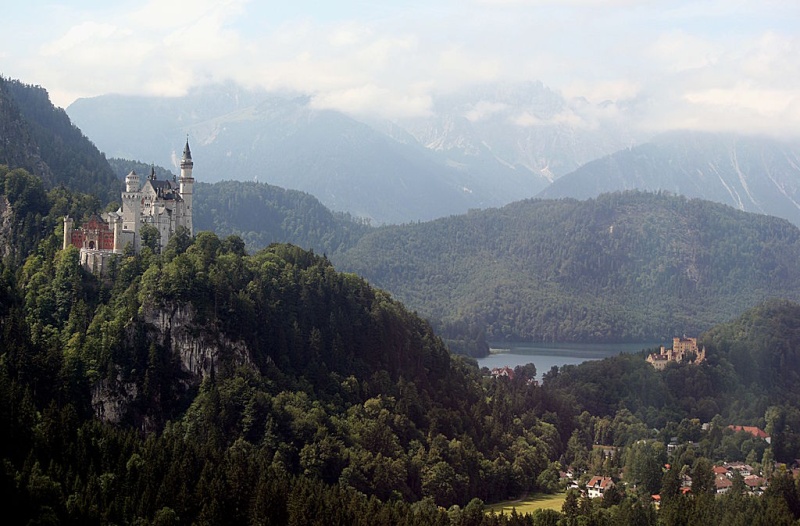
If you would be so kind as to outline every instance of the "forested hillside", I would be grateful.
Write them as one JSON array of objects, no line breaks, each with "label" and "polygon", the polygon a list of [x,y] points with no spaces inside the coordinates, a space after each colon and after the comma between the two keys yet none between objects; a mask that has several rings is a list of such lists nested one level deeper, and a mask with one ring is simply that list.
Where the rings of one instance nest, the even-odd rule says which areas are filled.
[{"label": "forested hillside", "polygon": [[119,198],[119,183],[105,158],[71,121],[64,110],[53,106],[45,89],[38,86],[27,85],[17,80],[0,78],[0,135],[4,140],[0,142],[6,158],[0,158],[0,162],[13,168],[24,168],[41,178],[47,189],[62,185],[72,190],[97,195],[104,203]]},{"label": "forested hillside", "polygon": [[[350,519],[382,501],[405,502],[399,511],[413,517],[410,503],[427,498],[420,510],[439,516],[433,504],[466,504],[471,498],[498,499],[536,488],[553,489],[557,475],[549,463],[562,445],[561,429],[539,417],[540,390],[522,389],[517,400],[506,395],[507,385],[490,383],[486,393],[478,370],[451,356],[427,323],[354,275],[337,273],[326,259],[286,244],[248,256],[239,237],[220,238],[206,231],[195,238],[176,234],[162,256],[150,252],[122,257],[104,278],[88,274],[79,266],[77,249],[61,250],[57,228],[51,229],[22,267],[4,262],[0,329],[4,337],[0,367],[4,467],[2,483],[23,518],[77,522],[128,522],[138,517],[151,522],[170,512],[188,521],[245,523],[257,516],[279,524],[311,505],[309,492],[328,502],[356,499],[339,513]],[[54,208],[47,195],[41,193],[43,210]],[[503,412],[526,415],[523,419],[500,417]],[[24,181],[36,191],[35,178]]]},{"label": "forested hillside", "polygon": [[46,191],[41,179],[32,175],[22,168],[11,170],[5,165],[0,165],[0,257],[8,265],[14,266],[22,264],[29,254],[35,251],[42,240],[52,237],[54,230],[63,224],[63,216],[81,217],[90,211],[94,212],[100,209],[101,204],[99,199],[93,195],[73,193],[60,186]]},{"label": "forested hillside", "polygon": [[[776,297],[798,297],[798,230],[785,221],[679,197],[636,193],[607,195],[588,201],[529,201],[430,223],[373,229],[329,213],[308,195],[250,182],[200,186],[214,226],[241,234],[177,231],[162,253],[125,251],[100,275],[86,272],[74,247],[62,249],[63,215],[84,219],[114,204],[67,186],[84,184],[79,176],[54,185],[16,165],[0,165],[0,482],[8,520],[22,524],[198,524],[617,525],[791,525],[800,520],[800,488],[791,467],[800,454],[800,304]],[[555,339],[641,339],[699,332],[708,358],[698,365],[676,362],[657,372],[640,353],[546,371],[539,386],[533,365],[518,367],[507,377],[496,377],[469,358],[452,355],[429,323],[374,283],[401,286],[450,337],[473,350],[485,349],[485,337]],[[560,510],[538,510],[531,515],[486,513],[485,503],[564,491],[569,468],[579,488],[567,491]],[[4,151],[8,159],[37,160],[34,127],[7,98],[0,98],[0,114],[9,116],[23,152]],[[727,494],[715,496],[714,463],[747,462],[760,481],[753,485],[734,473]],[[278,244],[248,253],[246,241],[265,244],[270,236],[290,236],[323,250]],[[592,476],[611,477],[616,485],[601,498],[590,499],[584,490]],[[73,174],[93,174],[93,158],[64,151],[61,157],[77,164]],[[363,267],[372,280],[335,270],[332,260]],[[148,172],[148,166],[114,161],[117,170]],[[763,427],[771,441],[742,430],[742,425]],[[271,228],[258,223],[257,210],[269,209]],[[27,93],[41,103],[43,89]]]},{"label": "forested hillside", "polygon": [[[792,463],[800,447],[800,390],[798,380],[800,361],[797,350],[800,346],[800,305],[783,300],[774,300],[756,306],[730,322],[716,326],[702,335],[701,342],[706,348],[707,361],[701,366],[673,363],[661,373],[645,362],[642,355],[621,354],[617,357],[552,371],[545,374],[545,384],[551,392],[573,397],[580,411],[584,410],[595,416],[613,417],[621,405],[644,420],[648,428],[664,429],[664,442],[679,432],[676,426],[681,420],[697,418],[695,425],[685,421],[680,431],[688,439],[701,437],[700,422],[738,422],[763,427],[771,437],[770,455],[780,462]],[[757,445],[755,461],[760,461],[767,446],[754,441],[733,445],[718,434],[708,436],[708,441],[699,445],[701,454],[709,458],[727,458],[731,460],[744,460],[753,447]]]},{"label": "forested hillside", "polygon": [[[546,373],[543,386],[530,382],[533,367],[516,368],[514,379],[492,378],[466,359],[449,354],[428,323],[356,275],[337,272],[326,258],[290,245],[275,245],[248,256],[241,238],[177,232],[163,253],[123,254],[104,276],[89,274],[80,266],[76,248],[61,249],[59,220],[66,211],[78,218],[97,211],[98,200],[60,188],[46,193],[40,180],[23,170],[3,170],[0,180],[11,249],[0,265],[0,485],[8,499],[7,512],[22,523],[129,524],[474,524],[478,525],[579,523],[618,524],[726,524],[740,516],[755,524],[788,524],[800,517],[800,495],[790,475],[771,461],[800,456],[794,350],[800,305],[771,302],[702,337],[708,345],[708,364],[677,364],[657,373],[639,356],[630,355]],[[485,514],[483,503],[562,488],[558,473],[571,465],[585,482],[592,472],[615,477],[621,488],[598,500],[567,494],[562,511],[539,511],[530,516]],[[737,494],[714,499],[710,461],[747,459],[770,478],[764,497]],[[727,428],[727,423],[764,424],[775,438],[774,447]],[[678,471],[693,474],[692,498],[672,493]],[[670,435],[693,441],[668,457],[664,444]],[[660,512],[651,505],[650,495],[659,490],[665,498]],[[610,458],[593,444],[616,448]],[[699,424],[710,416],[713,425],[705,431]],[[667,460],[676,468],[661,475]]]},{"label": "forested hillside", "polygon": [[412,308],[447,325],[477,331],[485,327],[488,340],[579,341],[657,341],[678,334],[696,334],[732,317],[769,297],[800,298],[800,231],[783,219],[744,213],[718,204],[662,194],[619,193],[588,200],[527,200],[498,209],[479,211],[426,223],[382,228],[366,234],[353,249],[334,259],[338,266],[366,277],[373,284],[390,291]]},{"label": "forested hillside", "polygon": [[12,97],[8,85],[10,81],[0,78],[0,138],[0,163],[8,166],[24,168],[31,173],[36,174],[43,178],[53,177],[46,163],[42,160],[39,147],[34,138],[29,124],[22,115],[19,106]]}]

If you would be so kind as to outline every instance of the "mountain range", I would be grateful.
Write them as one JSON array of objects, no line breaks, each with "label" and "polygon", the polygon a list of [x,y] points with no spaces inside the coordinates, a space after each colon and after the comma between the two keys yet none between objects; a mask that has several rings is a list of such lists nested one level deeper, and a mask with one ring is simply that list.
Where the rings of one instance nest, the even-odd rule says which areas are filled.
[{"label": "mountain range", "polygon": [[753,136],[683,132],[672,132],[657,136],[648,142],[589,162],[554,182],[537,195],[542,198],[556,198],[569,197],[581,199],[596,197],[602,193],[634,189],[649,191],[667,191],[677,195],[709,200],[729,205],[740,210],[783,217],[800,226],[800,143]]},{"label": "mountain range", "polygon": [[614,152],[631,141],[614,126],[571,125],[563,116],[586,112],[587,103],[568,102],[539,83],[508,87],[496,86],[437,99],[431,116],[394,123],[366,119],[362,122],[337,111],[318,108],[312,96],[303,95],[279,95],[226,84],[194,89],[182,97],[168,98],[110,95],[77,100],[66,109],[72,119],[107,155],[174,167],[181,142],[175,138],[188,134],[205,183],[223,180],[256,180],[313,194],[329,208],[381,224],[427,220],[480,208],[500,206],[521,198],[534,196],[553,179],[596,157]]},{"label": "mountain range", "polygon": [[[454,161],[468,165],[493,160],[543,177],[548,183],[574,170],[587,162],[643,140],[647,135],[634,133],[610,117],[620,112],[612,100],[593,105],[583,97],[568,99],[539,82],[526,82],[515,84],[492,83],[477,86],[447,94],[436,95],[433,100],[431,114],[424,117],[399,119],[399,128],[408,133],[427,148],[444,154]],[[515,199],[528,196],[518,194]],[[388,130],[398,130],[397,125]]]},{"label": "mountain range", "polygon": [[302,94],[275,94],[224,83],[194,89],[182,97],[169,98],[110,95],[77,100],[66,109],[71,118],[107,155],[175,167],[181,142],[174,138],[188,133],[197,159],[199,181],[212,182],[223,180],[258,181],[315,195],[326,208],[377,224],[415,222],[499,206],[527,197],[584,199],[620,190],[662,191],[719,202],[746,211],[776,215],[800,225],[800,144],[763,137],[681,131],[668,132],[654,137],[625,128],[613,117],[625,112],[612,101],[594,105],[581,98],[568,99],[537,82],[512,85],[487,85],[435,97],[430,115],[391,122],[365,117],[358,119],[333,110],[320,108],[313,96]]}]

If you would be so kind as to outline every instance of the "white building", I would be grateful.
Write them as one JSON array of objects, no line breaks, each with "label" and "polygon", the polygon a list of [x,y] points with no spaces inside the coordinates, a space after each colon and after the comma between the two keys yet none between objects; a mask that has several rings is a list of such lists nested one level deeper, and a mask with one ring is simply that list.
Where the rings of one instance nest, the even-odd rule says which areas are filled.
[{"label": "white building", "polygon": [[183,226],[193,235],[193,189],[194,179],[192,175],[193,163],[187,138],[180,167],[180,177],[176,180],[158,180],[152,167],[150,175],[141,186],[139,176],[132,170],[126,177],[121,208],[114,212],[105,213],[100,217],[94,216],[82,227],[74,229],[74,221],[68,217],[64,217],[64,231],[63,248],[73,245],[81,249],[81,263],[89,270],[102,272],[108,261],[115,254],[121,254],[129,244],[137,254],[142,247],[141,228],[145,225],[152,225],[159,232],[159,248],[163,249],[177,230]]}]

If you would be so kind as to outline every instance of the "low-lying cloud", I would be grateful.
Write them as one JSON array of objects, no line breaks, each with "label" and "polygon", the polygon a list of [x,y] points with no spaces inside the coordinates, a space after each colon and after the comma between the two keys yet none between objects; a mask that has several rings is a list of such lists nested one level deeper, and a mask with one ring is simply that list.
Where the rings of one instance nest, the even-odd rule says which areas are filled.
[{"label": "low-lying cloud", "polygon": [[[231,80],[245,85],[310,93],[313,106],[394,119],[428,115],[437,95],[486,83],[540,81],[560,93],[566,101],[583,98],[595,116],[571,108],[553,116],[520,113],[513,117],[520,126],[536,126],[541,120],[592,123],[594,119],[617,117],[648,130],[679,127],[795,134],[800,128],[800,38],[793,23],[800,11],[794,3],[747,0],[733,4],[713,0],[664,4],[660,2],[580,0],[565,3],[541,0],[476,0],[465,3],[447,2],[432,6],[423,2],[369,6],[351,0],[321,9],[301,2],[278,8],[245,1],[181,0],[87,10],[62,6],[54,10],[38,4],[14,6],[6,15],[6,30],[0,38],[0,56],[4,57],[4,75],[45,86],[56,103],[66,107],[73,99],[112,92],[148,95],[178,95],[199,84]],[[487,100],[464,110],[465,119],[479,121],[506,110],[505,103]]]}]

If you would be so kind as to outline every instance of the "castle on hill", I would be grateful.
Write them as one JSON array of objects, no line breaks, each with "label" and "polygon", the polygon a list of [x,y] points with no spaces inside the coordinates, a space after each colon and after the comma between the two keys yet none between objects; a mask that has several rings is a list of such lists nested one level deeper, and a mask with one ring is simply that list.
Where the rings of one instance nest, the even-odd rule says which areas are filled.
[{"label": "castle on hill", "polygon": [[646,360],[649,363],[657,370],[663,370],[670,362],[682,362],[687,359],[691,364],[696,365],[705,361],[706,355],[705,347],[698,349],[697,342],[697,338],[689,338],[685,337],[673,337],[673,348],[667,349],[662,345],[659,352],[650,354]]},{"label": "castle on hill", "polygon": [[192,200],[194,179],[192,175],[193,163],[187,137],[180,166],[180,177],[176,180],[158,180],[153,167],[149,176],[142,184],[138,175],[132,170],[125,178],[125,191],[121,193],[122,205],[117,211],[92,216],[84,225],[76,228],[73,219],[68,216],[64,218],[63,249],[73,245],[80,249],[81,264],[88,270],[102,273],[113,256],[123,252],[128,245],[137,254],[142,248],[141,229],[144,225],[152,225],[158,232],[159,247],[163,249],[178,229],[184,227],[193,235]]}]

